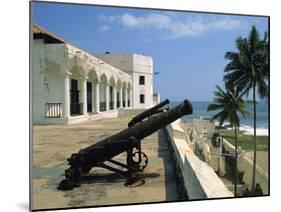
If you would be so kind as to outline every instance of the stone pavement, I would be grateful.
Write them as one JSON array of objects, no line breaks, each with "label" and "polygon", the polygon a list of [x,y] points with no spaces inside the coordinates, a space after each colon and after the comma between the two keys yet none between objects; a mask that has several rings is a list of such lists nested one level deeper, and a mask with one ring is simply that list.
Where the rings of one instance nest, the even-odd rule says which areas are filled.
[{"label": "stone pavement", "polygon": [[[94,168],[89,176],[85,177],[81,187],[75,189],[70,191],[58,191],[56,188],[58,184],[63,178],[64,170],[68,167],[66,159],[73,153],[77,152],[81,149],[101,140],[125,128],[129,120],[128,115],[113,119],[107,119],[96,121],[90,121],[79,124],[68,126],[33,126],[33,170],[32,179],[33,187],[32,191],[33,197],[33,209],[58,208],[107,205],[151,202],[174,201],[179,199],[174,169],[173,159],[167,144],[166,138],[162,132],[157,132],[143,140],[142,151],[147,154],[149,161],[148,165],[141,175],[142,179],[135,187],[129,187],[125,186],[126,179],[123,177],[106,170],[98,168]],[[120,161],[125,159],[125,153],[117,157]]]}]

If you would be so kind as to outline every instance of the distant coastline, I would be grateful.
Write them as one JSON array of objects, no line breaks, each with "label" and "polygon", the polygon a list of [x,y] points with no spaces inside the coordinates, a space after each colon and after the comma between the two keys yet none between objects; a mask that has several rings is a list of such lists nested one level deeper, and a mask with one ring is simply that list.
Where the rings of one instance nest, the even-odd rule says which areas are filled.
[{"label": "distant coastline", "polygon": [[[269,132],[268,125],[268,102],[258,102],[257,107],[257,125],[256,134],[259,136],[268,136]],[[216,113],[213,111],[207,112],[207,108],[211,101],[194,101],[192,102],[193,108],[193,114],[186,116],[182,117],[182,120],[188,121],[192,121],[194,119],[198,119],[201,117],[211,117]],[[249,135],[253,135],[254,130],[253,127],[253,115],[252,117],[253,111],[252,104],[249,104],[248,109],[248,111],[252,113],[251,114],[245,118],[241,116],[239,121],[241,121],[239,130],[245,134]],[[180,103],[181,102],[171,102],[169,107],[173,107],[176,105]],[[224,125],[229,125],[229,122],[225,122]],[[215,124],[218,125],[218,121],[215,121]]]}]

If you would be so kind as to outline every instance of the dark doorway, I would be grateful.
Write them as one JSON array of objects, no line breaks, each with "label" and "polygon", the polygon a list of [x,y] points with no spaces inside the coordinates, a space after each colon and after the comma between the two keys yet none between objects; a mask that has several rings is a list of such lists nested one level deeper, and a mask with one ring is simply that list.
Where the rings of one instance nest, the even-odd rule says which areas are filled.
[{"label": "dark doorway", "polygon": [[118,91],[117,93],[117,108],[121,107],[120,106],[120,96]]},{"label": "dark doorway", "polygon": [[77,115],[81,114],[82,110],[82,107],[80,103],[79,105],[79,93],[80,91],[78,89],[78,80],[71,79],[71,88],[70,93],[71,99],[70,106],[71,112],[70,110],[72,116],[73,115]]},{"label": "dark doorway", "polygon": [[109,99],[110,106],[110,110],[114,109],[113,108],[113,88],[114,87],[110,86],[110,101]]},{"label": "dark doorway", "polygon": [[87,112],[92,112],[92,84],[91,82],[87,82]]}]

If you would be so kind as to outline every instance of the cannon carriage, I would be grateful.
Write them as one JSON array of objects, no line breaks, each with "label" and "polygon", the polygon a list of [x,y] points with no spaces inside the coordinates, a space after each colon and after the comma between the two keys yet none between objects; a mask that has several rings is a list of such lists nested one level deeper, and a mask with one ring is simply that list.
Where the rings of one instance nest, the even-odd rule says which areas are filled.
[{"label": "cannon carriage", "polygon": [[[128,124],[128,128],[120,132],[81,150],[77,153],[72,154],[71,157],[67,159],[70,166],[69,168],[65,170],[65,179],[61,181],[58,187],[59,190],[69,190],[74,188],[80,186],[80,180],[82,176],[90,172],[93,167],[101,167],[122,175],[130,179],[135,172],[142,171],[148,165],[148,156],[142,151],[141,144],[142,139],[152,134],[181,117],[192,113],[192,105],[187,99],[177,106],[171,109],[160,109],[170,101],[167,98],[166,100],[136,116]],[[125,152],[126,152],[126,164],[113,159],[113,158]]]}]

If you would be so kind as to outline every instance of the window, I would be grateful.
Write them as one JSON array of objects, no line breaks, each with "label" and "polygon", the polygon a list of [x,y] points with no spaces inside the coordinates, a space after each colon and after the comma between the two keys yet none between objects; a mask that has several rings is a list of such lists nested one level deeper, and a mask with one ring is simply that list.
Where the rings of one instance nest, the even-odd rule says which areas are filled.
[{"label": "window", "polygon": [[139,83],[140,85],[144,85],[145,83],[145,76],[139,76]]},{"label": "window", "polygon": [[144,94],[140,94],[140,103],[145,103],[145,95]]}]

